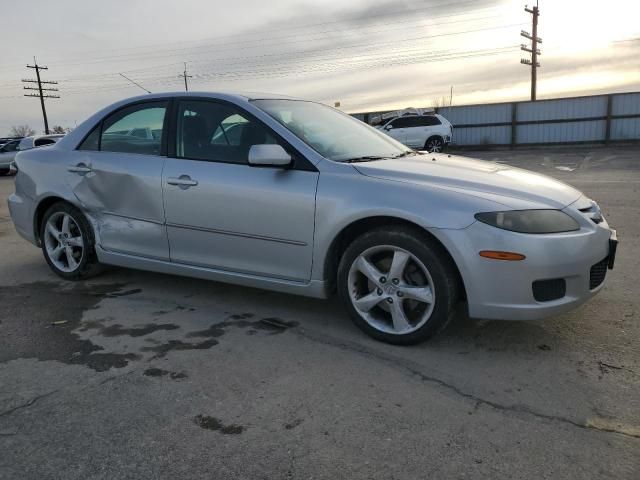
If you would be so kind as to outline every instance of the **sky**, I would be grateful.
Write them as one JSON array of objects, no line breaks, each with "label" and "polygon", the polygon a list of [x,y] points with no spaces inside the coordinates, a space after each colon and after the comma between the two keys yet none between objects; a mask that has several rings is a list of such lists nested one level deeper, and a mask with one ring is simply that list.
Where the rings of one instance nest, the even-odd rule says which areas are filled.
[{"label": "sky", "polygon": [[[34,72],[25,67],[36,57],[38,64],[48,66],[42,79],[57,81],[60,98],[46,100],[49,124],[72,128],[105,105],[145,92],[122,77],[121,73],[153,92],[184,90],[183,62],[187,62],[190,90],[272,92],[330,103],[338,102],[348,113],[430,106],[453,94],[453,105],[529,99],[531,70],[519,61],[528,54],[520,50],[521,30],[531,31],[531,16],[523,10],[527,0],[270,0],[173,0],[56,0],[3,0],[0,67],[0,135],[8,134],[11,126],[27,124],[40,132],[44,130],[39,99],[24,96],[22,78],[34,78]],[[589,0],[540,0],[539,35],[542,39],[538,80],[538,98],[640,90],[640,2],[635,0],[610,0],[606,3]]]}]

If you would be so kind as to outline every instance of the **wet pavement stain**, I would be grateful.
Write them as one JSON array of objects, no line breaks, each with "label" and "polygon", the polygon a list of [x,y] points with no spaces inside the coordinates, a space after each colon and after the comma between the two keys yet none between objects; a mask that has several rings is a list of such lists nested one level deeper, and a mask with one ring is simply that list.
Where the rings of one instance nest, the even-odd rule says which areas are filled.
[{"label": "wet pavement stain", "polygon": [[189,376],[183,372],[174,372],[165,370],[158,368],[147,368],[143,373],[143,375],[153,377],[162,377],[167,376],[174,380],[187,378]]},{"label": "wet pavement stain", "polygon": [[[142,358],[137,354],[133,353],[119,354],[99,352],[104,349],[88,340],[81,340],[73,331],[81,326],[80,322],[85,311],[95,308],[102,299],[119,291],[125,285],[113,284],[89,285],[83,282],[72,283],[35,282],[0,288],[0,316],[3,320],[0,330],[0,363],[22,358],[35,358],[42,361],[54,360],[69,364],[81,364],[98,371],[105,371],[111,368],[122,368],[130,362]],[[65,324],[51,325],[64,320]]]},{"label": "wet pavement stain", "polygon": [[235,314],[231,315],[224,321],[212,324],[209,328],[202,330],[188,333],[186,337],[204,337],[217,338],[222,336],[227,333],[227,329],[231,327],[243,329],[247,329],[247,335],[254,335],[260,332],[264,332],[268,335],[280,334],[291,328],[298,326],[298,322],[286,321],[276,317],[269,317],[258,320],[248,320],[256,315],[249,313],[243,314]]},{"label": "wet pavement stain", "polygon": [[158,331],[166,331],[175,330],[181,328],[177,325],[171,324],[147,324],[143,326],[137,327],[126,328],[119,324],[115,324],[107,327],[102,327],[100,330],[100,334],[107,337],[125,336],[138,337],[146,335]]},{"label": "wet pavement stain", "polygon": [[301,424],[302,424],[304,420],[300,418],[296,419],[291,422],[285,424],[284,427],[285,429],[290,430],[295,428]]},{"label": "wet pavement stain", "polygon": [[170,351],[201,350],[208,349],[219,344],[218,340],[212,339],[198,343],[190,343],[179,340],[170,340],[169,342],[150,347],[143,347],[141,350],[145,352],[152,352],[157,353],[151,359],[164,358]]},{"label": "wet pavement stain", "polygon": [[195,424],[199,426],[204,429],[218,431],[223,434],[240,434],[247,428],[241,425],[232,424],[228,425],[224,425],[220,420],[214,417],[209,416],[197,415],[193,420]]},{"label": "wet pavement stain", "polygon": [[139,289],[132,289],[120,292],[110,293],[105,295],[105,297],[110,298],[115,298],[119,297],[128,296],[140,293],[142,292],[142,289],[137,288]]}]

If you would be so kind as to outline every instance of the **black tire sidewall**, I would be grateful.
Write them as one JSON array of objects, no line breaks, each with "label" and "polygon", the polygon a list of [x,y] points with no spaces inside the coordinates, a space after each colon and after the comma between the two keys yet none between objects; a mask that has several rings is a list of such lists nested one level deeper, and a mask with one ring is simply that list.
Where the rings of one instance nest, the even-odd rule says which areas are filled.
[{"label": "black tire sidewall", "polygon": [[[47,209],[43,216],[39,231],[41,247],[44,256],[47,263],[54,273],[67,280],[77,280],[87,277],[91,269],[97,262],[95,254],[93,231],[88,221],[79,209],[66,202],[58,202]],[[71,216],[77,225],[81,232],[85,243],[78,268],[71,272],[66,272],[59,270],[51,260],[46,250],[45,237],[45,232],[46,224],[50,217],[56,213],[65,213]]]},{"label": "black tire sidewall", "polygon": [[[383,342],[400,345],[407,345],[419,343],[429,338],[445,327],[449,319],[457,296],[455,278],[448,262],[443,261],[443,249],[434,241],[416,230],[410,229],[399,229],[395,230],[374,230],[364,234],[356,239],[345,251],[339,265],[337,282],[338,292],[353,321],[359,328],[372,337]],[[434,309],[431,316],[425,324],[417,330],[408,334],[399,335],[382,332],[369,325],[359,314],[353,305],[349,295],[348,276],[349,270],[352,264],[360,254],[369,248],[381,245],[395,246],[408,251],[417,257],[425,266],[428,270],[434,283],[435,299]]]}]

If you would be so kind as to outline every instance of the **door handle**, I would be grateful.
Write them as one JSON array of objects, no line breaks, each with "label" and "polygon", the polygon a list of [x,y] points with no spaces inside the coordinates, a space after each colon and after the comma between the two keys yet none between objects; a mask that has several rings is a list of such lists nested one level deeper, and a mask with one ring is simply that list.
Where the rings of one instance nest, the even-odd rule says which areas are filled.
[{"label": "door handle", "polygon": [[182,175],[179,177],[171,177],[167,178],[167,184],[172,185],[178,186],[183,189],[198,185],[197,181],[192,179],[187,175]]},{"label": "door handle", "polygon": [[88,173],[92,171],[92,169],[83,163],[76,164],[78,165],[68,167],[68,171],[73,173],[84,174]]}]

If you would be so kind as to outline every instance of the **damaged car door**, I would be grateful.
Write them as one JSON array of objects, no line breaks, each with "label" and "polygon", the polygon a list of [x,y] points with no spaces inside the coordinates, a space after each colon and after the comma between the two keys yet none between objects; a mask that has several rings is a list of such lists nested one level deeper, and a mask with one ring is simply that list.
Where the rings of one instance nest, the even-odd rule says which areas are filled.
[{"label": "damaged car door", "polygon": [[[96,240],[100,247],[109,251],[165,260],[169,260],[169,250],[165,226],[161,184],[163,167],[166,157],[166,125],[168,101],[141,101],[126,106],[104,118],[82,142],[68,166],[67,177],[74,194],[96,224],[98,236]],[[140,136],[139,131],[146,131],[148,135]]]}]

